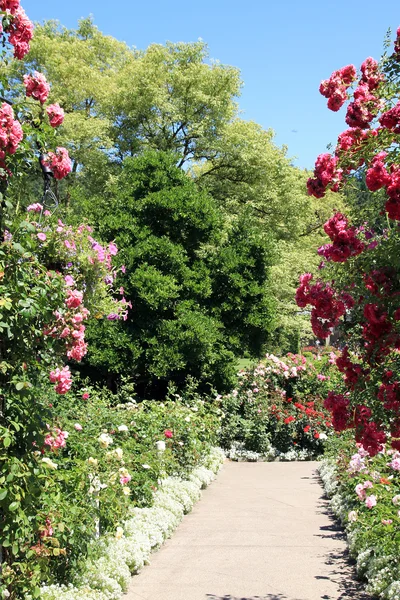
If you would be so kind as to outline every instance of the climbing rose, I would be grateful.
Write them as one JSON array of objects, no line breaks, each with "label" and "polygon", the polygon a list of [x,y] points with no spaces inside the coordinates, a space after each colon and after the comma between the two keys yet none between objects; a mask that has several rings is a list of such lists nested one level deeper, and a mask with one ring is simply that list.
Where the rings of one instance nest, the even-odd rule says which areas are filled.
[{"label": "climbing rose", "polygon": [[43,104],[47,100],[50,90],[50,86],[47,82],[45,76],[41,73],[35,71],[33,76],[31,75],[24,75],[24,83],[26,90],[26,96],[31,97],[39,101]]},{"label": "climbing rose", "polygon": [[369,57],[362,63],[361,68],[362,76],[361,81],[367,84],[370,91],[371,91],[377,88],[379,84],[384,78],[383,74],[379,72],[379,66],[376,60],[371,57]]},{"label": "climbing rose", "polygon": [[171,430],[167,429],[164,432],[165,437],[168,438],[172,438],[173,436],[173,434]]},{"label": "climbing rose", "polygon": [[314,178],[308,178],[307,185],[308,194],[316,197],[317,198],[322,198],[325,194],[327,188],[329,187],[333,191],[338,191],[339,185],[342,178],[342,170],[337,168],[338,157],[330,155],[329,153],[318,155],[315,165],[314,174]]},{"label": "climbing rose", "polygon": [[9,11],[11,15],[15,14],[15,13],[20,7],[20,0],[0,0],[0,10],[3,11]]},{"label": "climbing rose", "polygon": [[54,175],[55,179],[60,180],[67,176],[71,172],[72,168],[71,161],[67,149],[62,147],[58,147],[55,153],[51,152],[48,153],[47,158],[43,162],[50,168]]},{"label": "climbing rose", "polygon": [[400,133],[400,101],[393,107],[393,108],[382,114],[379,120],[380,124],[390,130],[397,134]]},{"label": "climbing rose", "polygon": [[71,387],[72,383],[71,374],[68,366],[65,366],[61,371],[58,367],[55,371],[51,371],[49,376],[52,383],[56,383],[55,390],[58,394],[65,394]]},{"label": "climbing rose", "polygon": [[387,152],[380,152],[372,159],[371,164],[369,168],[366,173],[366,185],[370,191],[376,191],[383,187],[387,185],[391,182],[391,177],[387,170],[385,165],[384,160],[387,156]]},{"label": "climbing rose", "polygon": [[77,290],[72,290],[68,289],[67,292],[68,296],[65,302],[68,308],[73,309],[71,308],[76,308],[80,306],[82,302],[83,296],[83,292],[81,292]]},{"label": "climbing rose", "polygon": [[14,57],[20,60],[22,60],[29,51],[30,47],[29,43],[33,36],[33,24],[29,19],[23,9],[19,7],[15,10],[13,8],[11,23],[5,28],[5,32],[9,35],[9,42],[14,48]]},{"label": "climbing rose", "polygon": [[49,105],[46,110],[47,113],[49,118],[50,125],[54,128],[58,127],[59,126],[63,123],[65,114],[63,109],[62,109],[58,103],[50,105]]},{"label": "climbing rose", "polygon": [[14,113],[12,108],[9,104],[4,102],[0,108],[0,168],[5,168],[4,160],[7,152],[9,154],[14,154],[23,137],[23,132],[20,123],[16,120],[14,120]]}]

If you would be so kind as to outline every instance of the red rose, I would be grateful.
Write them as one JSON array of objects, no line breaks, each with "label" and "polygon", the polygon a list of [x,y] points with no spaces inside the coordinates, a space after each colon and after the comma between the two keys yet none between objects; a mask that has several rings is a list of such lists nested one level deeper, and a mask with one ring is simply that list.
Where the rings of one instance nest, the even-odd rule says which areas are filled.
[{"label": "red rose", "polygon": [[167,429],[164,432],[165,437],[168,438],[172,438],[173,436],[173,434],[171,430]]}]

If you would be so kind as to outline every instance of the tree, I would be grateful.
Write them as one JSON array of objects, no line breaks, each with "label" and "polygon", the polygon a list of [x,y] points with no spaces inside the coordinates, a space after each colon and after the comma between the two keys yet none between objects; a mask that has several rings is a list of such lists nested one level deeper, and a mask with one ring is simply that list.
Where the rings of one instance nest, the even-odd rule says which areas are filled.
[{"label": "tree", "polygon": [[[133,305],[127,321],[119,324],[120,332],[112,335],[106,324],[89,330],[89,338],[95,348],[89,357],[89,366],[106,370],[113,380],[122,371],[136,378],[139,392],[144,395],[163,394],[170,379],[181,388],[189,374],[198,379],[203,389],[212,386],[222,390],[229,389],[235,370],[235,354],[247,348],[255,353],[257,336],[263,340],[271,324],[273,308],[265,298],[268,269],[272,261],[270,247],[256,231],[245,231],[243,224],[230,229],[225,223],[225,217],[210,196],[200,191],[187,174],[176,166],[176,158],[173,154],[150,151],[135,159],[126,159],[121,176],[106,196],[95,200],[93,216],[104,239],[116,240],[121,249],[119,256],[126,269],[123,285],[125,295]],[[111,348],[115,337],[118,354]]]}]

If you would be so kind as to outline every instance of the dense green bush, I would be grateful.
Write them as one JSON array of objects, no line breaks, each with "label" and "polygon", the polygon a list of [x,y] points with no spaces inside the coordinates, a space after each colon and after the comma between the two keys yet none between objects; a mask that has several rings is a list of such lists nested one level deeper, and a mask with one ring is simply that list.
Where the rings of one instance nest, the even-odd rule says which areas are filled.
[{"label": "dense green bush", "polygon": [[118,323],[115,328],[105,322],[91,324],[87,337],[91,343],[87,362],[88,372],[104,380],[105,372],[109,381],[117,382],[122,373],[135,379],[138,394],[143,397],[163,397],[170,380],[182,390],[188,376],[196,377],[203,392],[211,387],[227,391],[234,382],[236,354],[242,354],[245,349],[257,356],[266,340],[272,323],[273,303],[266,293],[269,266],[273,260],[270,244],[257,228],[247,228],[244,221],[228,222],[212,198],[198,188],[185,172],[176,167],[176,155],[160,152],[150,151],[138,158],[126,160],[121,175],[105,194],[97,199],[92,208],[92,218],[104,239],[115,240],[120,249],[118,258],[126,273],[122,277],[122,292],[132,305],[127,321]]}]

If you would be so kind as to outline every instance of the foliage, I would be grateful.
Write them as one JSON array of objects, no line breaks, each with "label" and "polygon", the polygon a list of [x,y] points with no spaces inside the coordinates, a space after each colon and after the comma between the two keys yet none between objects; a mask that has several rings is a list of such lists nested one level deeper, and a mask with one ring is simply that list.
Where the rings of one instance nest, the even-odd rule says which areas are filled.
[{"label": "foliage", "polygon": [[[338,212],[323,226],[331,242],[319,248],[318,253],[324,260],[321,271],[321,280],[313,282],[310,274],[303,275],[297,294],[297,304],[302,308],[312,304],[311,318],[314,334],[326,338],[345,316],[343,327],[347,344],[337,362],[350,394],[337,394],[333,389],[326,401],[326,407],[332,411],[334,426],[338,431],[353,427],[355,437],[372,455],[378,453],[387,441],[396,449],[400,448],[400,403],[398,375],[399,323],[400,313],[397,299],[399,291],[399,229],[396,223],[400,218],[398,147],[397,141],[399,117],[399,30],[397,34],[394,52],[389,55],[389,46],[380,64],[368,57],[361,66],[361,73],[346,113],[346,122],[351,128],[340,134],[334,155],[324,154],[318,157],[313,178],[308,181],[309,192],[318,198],[322,198],[327,188],[336,191],[348,181],[347,201],[350,205],[350,219]],[[348,98],[348,88],[357,78],[357,72],[352,64],[334,73],[319,89],[328,99],[328,106],[337,111]]]}]

